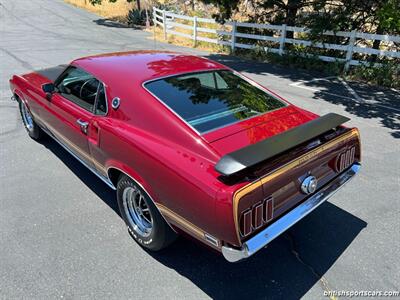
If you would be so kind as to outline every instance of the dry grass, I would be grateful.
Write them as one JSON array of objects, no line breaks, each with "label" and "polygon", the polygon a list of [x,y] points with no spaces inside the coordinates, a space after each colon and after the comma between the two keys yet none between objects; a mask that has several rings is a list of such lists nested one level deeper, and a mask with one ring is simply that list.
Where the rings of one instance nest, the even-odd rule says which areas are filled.
[{"label": "dry grass", "polygon": [[[148,39],[156,39],[157,41],[164,42],[180,46],[193,48],[193,40],[175,35],[169,34],[167,36],[167,41],[164,40],[164,36],[162,28],[157,26],[156,28],[152,27],[146,30],[154,35]],[[218,53],[229,53],[229,49],[221,45],[218,45],[206,42],[198,41],[196,45],[197,49],[209,52]],[[182,29],[176,30],[185,33],[189,33]]]},{"label": "dry grass", "polygon": [[94,6],[90,4],[88,0],[64,0],[64,1],[77,7],[82,8],[106,18],[123,21],[125,20],[128,13],[131,9],[135,7],[134,3],[129,3],[125,0],[119,0],[115,3],[110,3],[106,0],[100,5],[96,5]]}]

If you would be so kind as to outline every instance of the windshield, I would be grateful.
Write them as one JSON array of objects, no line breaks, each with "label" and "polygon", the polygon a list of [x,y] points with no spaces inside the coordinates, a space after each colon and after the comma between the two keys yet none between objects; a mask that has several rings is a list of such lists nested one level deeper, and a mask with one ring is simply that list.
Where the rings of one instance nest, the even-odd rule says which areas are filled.
[{"label": "windshield", "polygon": [[228,70],[220,70],[174,76],[145,83],[145,87],[200,133],[204,133],[212,130],[221,127],[286,106],[286,104]]}]

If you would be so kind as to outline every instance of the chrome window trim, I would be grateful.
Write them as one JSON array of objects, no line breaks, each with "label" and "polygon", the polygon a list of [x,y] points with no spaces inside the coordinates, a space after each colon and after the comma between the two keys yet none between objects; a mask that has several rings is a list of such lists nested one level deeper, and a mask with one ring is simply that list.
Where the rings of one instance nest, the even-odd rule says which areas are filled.
[{"label": "chrome window trim", "polygon": [[[285,107],[281,107],[281,108],[274,109],[267,112],[244,119],[237,122],[234,122],[228,123],[224,125],[216,127],[210,130],[205,131],[200,135],[204,135],[212,132],[217,130],[231,125],[240,123],[241,122],[250,120],[254,118],[259,117],[265,114],[273,112],[283,108]],[[287,106],[286,104],[285,108]],[[235,133],[234,131],[233,135]]]},{"label": "chrome window trim", "polygon": [[[96,97],[94,108],[93,114],[97,116],[107,117],[109,111],[108,108],[108,104],[107,89],[106,85],[101,81],[99,79],[100,84],[102,84],[104,89],[105,98],[106,106],[106,112],[103,114],[98,114],[96,113],[96,109],[98,101],[98,94]],[[100,88],[100,85],[99,86]]]},{"label": "chrome window trim", "polygon": [[177,113],[163,101],[159,98],[153,93],[148,89],[144,86],[148,83],[155,81],[172,77],[182,75],[187,73],[179,73],[177,74],[160,77],[142,82],[141,87],[146,91],[152,96],[156,99],[163,105],[179,119],[183,122],[193,131],[198,135],[201,136],[201,133],[191,125],[185,120]]},{"label": "chrome window trim", "polygon": [[64,70],[54,81],[54,85],[56,86],[60,83],[59,80],[70,68],[80,69],[81,70],[92,76],[93,76],[93,78],[99,81],[99,83],[103,85],[106,99],[106,113],[104,114],[96,114],[97,94],[96,97],[95,102],[93,106],[93,110],[91,111],[79,105],[75,102],[61,95],[61,93],[57,93],[65,99],[82,109],[96,116],[102,116],[104,117],[108,115],[109,111],[108,106],[107,87],[105,83],[92,73],[86,70],[86,69],[74,64],[75,63],[70,63],[72,64],[67,65]]},{"label": "chrome window trim", "polygon": [[[290,105],[286,100],[280,98],[273,94],[263,86],[250,79],[238,72],[234,70],[226,68],[222,68],[218,69],[212,69],[202,70],[190,72],[182,72],[170,75],[155,78],[142,82],[141,86],[145,90],[166,107],[170,111],[181,120],[198,135],[202,136],[206,134],[217,130],[231,125],[240,123],[263,115],[281,109]],[[144,86],[147,84],[155,81],[162,80],[167,78],[193,74],[203,73],[210,72],[214,72],[216,71],[229,71],[236,75],[253,86],[261,90],[281,102],[284,106],[276,109],[265,112],[261,114],[250,117],[239,121],[233,122],[205,131],[201,133],[190,124],[177,113],[163,101],[148,89]]]}]

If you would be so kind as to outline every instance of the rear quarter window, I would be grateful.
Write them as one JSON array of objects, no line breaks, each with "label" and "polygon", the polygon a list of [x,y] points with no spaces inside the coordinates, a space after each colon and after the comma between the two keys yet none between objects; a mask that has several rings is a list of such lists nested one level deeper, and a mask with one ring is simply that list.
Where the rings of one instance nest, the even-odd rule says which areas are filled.
[{"label": "rear quarter window", "polygon": [[259,115],[287,106],[286,104],[267,92],[257,87],[230,71],[226,70],[221,70],[217,71],[212,71],[187,74],[160,79],[149,82],[143,86],[148,90],[199,132],[203,133]]}]

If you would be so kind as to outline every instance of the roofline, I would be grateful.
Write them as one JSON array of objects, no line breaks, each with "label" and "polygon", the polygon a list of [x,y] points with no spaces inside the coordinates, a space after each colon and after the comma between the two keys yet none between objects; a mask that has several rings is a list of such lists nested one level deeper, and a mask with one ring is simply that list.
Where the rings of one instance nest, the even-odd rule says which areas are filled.
[{"label": "roofline", "polygon": [[[259,116],[254,116],[241,120],[238,122],[234,122],[217,127],[207,131],[201,133],[196,129],[188,122],[184,119],[168,105],[161,99],[144,86],[151,82],[163,79],[187,74],[192,74],[222,70],[232,71],[231,72],[250,84],[255,87],[259,89],[272,96],[285,105],[284,107],[291,105],[291,104],[265,87],[249,78],[237,71],[221,64],[222,68],[216,68],[206,69],[190,72],[181,72],[176,74],[172,74],[155,78],[144,80],[141,84],[142,88],[146,91],[157,100],[168,110],[185,124],[189,128],[200,137],[204,136],[204,135],[222,128],[257,117]],[[263,114],[269,113],[272,111],[268,111]],[[282,108],[278,108],[277,110]]]}]

